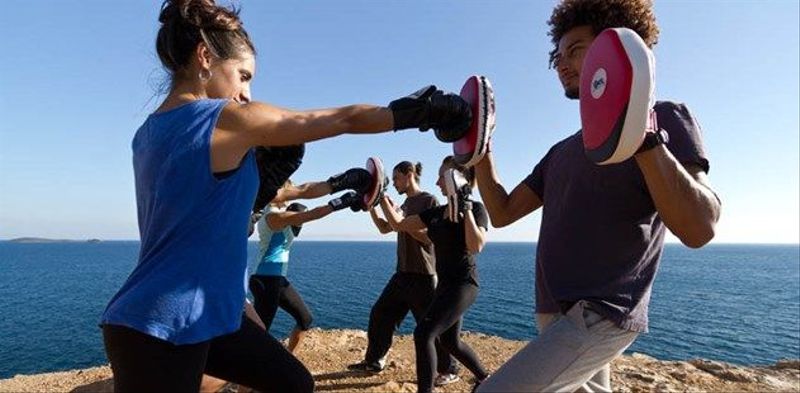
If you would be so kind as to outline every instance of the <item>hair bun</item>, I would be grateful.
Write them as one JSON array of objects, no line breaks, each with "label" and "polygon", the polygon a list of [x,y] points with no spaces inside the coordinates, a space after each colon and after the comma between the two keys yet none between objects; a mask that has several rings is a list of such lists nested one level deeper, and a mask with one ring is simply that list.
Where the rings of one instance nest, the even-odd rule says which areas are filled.
[{"label": "hair bun", "polygon": [[205,30],[226,30],[231,31],[241,29],[241,22],[238,16],[238,10],[217,6],[213,0],[165,0],[158,20],[163,24],[168,24],[177,22]]}]

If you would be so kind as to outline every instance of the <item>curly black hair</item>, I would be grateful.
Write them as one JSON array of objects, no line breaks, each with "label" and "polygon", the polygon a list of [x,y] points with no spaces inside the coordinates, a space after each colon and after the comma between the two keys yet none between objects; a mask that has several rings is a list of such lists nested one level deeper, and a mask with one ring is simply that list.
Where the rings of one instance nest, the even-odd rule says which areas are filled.
[{"label": "curly black hair", "polygon": [[565,33],[578,26],[591,26],[595,36],[607,28],[616,27],[624,27],[634,30],[651,49],[657,42],[659,31],[653,9],[652,0],[563,0],[554,10],[548,22],[550,29],[549,34],[554,47],[550,52],[550,64],[552,68],[560,39]]}]

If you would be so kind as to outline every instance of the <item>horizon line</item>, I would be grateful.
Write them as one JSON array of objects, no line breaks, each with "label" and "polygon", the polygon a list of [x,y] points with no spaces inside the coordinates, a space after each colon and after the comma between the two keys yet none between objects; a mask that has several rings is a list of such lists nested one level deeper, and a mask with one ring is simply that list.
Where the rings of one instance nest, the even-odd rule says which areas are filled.
[{"label": "horizon line", "polygon": [[[61,242],[86,242],[98,240],[102,242],[140,242],[140,239],[109,239],[95,238],[75,239],[71,238],[57,239],[29,236],[22,236],[24,237],[6,238],[0,239],[0,242],[11,242],[15,240],[22,239],[41,240],[54,243]],[[381,243],[396,243],[396,240],[366,239],[296,239],[295,242],[358,242]],[[795,246],[800,246],[800,242],[776,242],[772,243],[764,242],[712,242],[705,246],[714,245],[772,245]],[[487,243],[503,243],[526,244],[537,244],[539,241],[492,240],[488,240]],[[683,243],[676,241],[665,241],[663,245],[683,245]],[[258,240],[248,239],[248,243],[258,243]]]}]

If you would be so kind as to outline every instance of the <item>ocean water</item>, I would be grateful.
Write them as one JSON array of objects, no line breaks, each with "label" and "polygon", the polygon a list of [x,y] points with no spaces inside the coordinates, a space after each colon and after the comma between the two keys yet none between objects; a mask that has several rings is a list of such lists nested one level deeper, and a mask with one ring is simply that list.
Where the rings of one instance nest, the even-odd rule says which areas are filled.
[{"label": "ocean water", "polygon": [[[641,336],[630,349],[667,360],[680,360],[700,357],[742,364],[767,364],[783,358],[800,358],[800,246],[712,245],[693,251],[679,245],[667,245],[655,284],[650,309],[651,332]],[[88,367],[106,362],[97,321],[105,306],[135,265],[139,242],[125,242],[27,244],[0,242],[0,379],[22,374]],[[298,242],[293,247],[289,278],[311,308],[315,318],[315,325],[324,328],[366,328],[370,308],[395,268],[395,243],[353,242]],[[465,317],[464,329],[515,339],[528,340],[536,335],[533,316],[533,267],[535,244],[490,243],[478,258],[481,289],[478,299]],[[290,330],[293,320],[280,311],[271,330],[280,339]],[[402,333],[410,333],[414,326],[410,314],[400,328]],[[255,254],[256,246],[251,242],[250,253]]]}]

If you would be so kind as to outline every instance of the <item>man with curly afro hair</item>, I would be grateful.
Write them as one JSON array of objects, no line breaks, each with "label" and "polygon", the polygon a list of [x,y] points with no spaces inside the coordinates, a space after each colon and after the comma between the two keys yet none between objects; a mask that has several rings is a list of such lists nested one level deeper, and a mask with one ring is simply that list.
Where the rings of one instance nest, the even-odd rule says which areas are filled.
[{"label": "man with curly afro hair", "polygon": [[[611,391],[609,363],[631,345],[639,334],[647,331],[650,294],[663,249],[666,228],[692,249],[701,247],[713,239],[722,204],[708,183],[709,163],[704,152],[699,125],[684,104],[659,100],[654,107],[660,128],[668,132],[669,141],[645,145],[630,159],[618,164],[601,166],[594,164],[585,155],[580,131],[556,143],[533,169],[532,173],[508,194],[496,175],[493,155],[489,152],[476,167],[479,189],[494,227],[506,226],[542,207],[543,212],[536,258],[536,313],[539,335],[478,387],[477,392]],[[650,0],[563,0],[554,10],[548,23],[553,46],[550,61],[569,99],[578,99],[582,60],[594,39],[605,28],[626,27],[637,32],[651,49],[656,43],[659,31]]]}]

